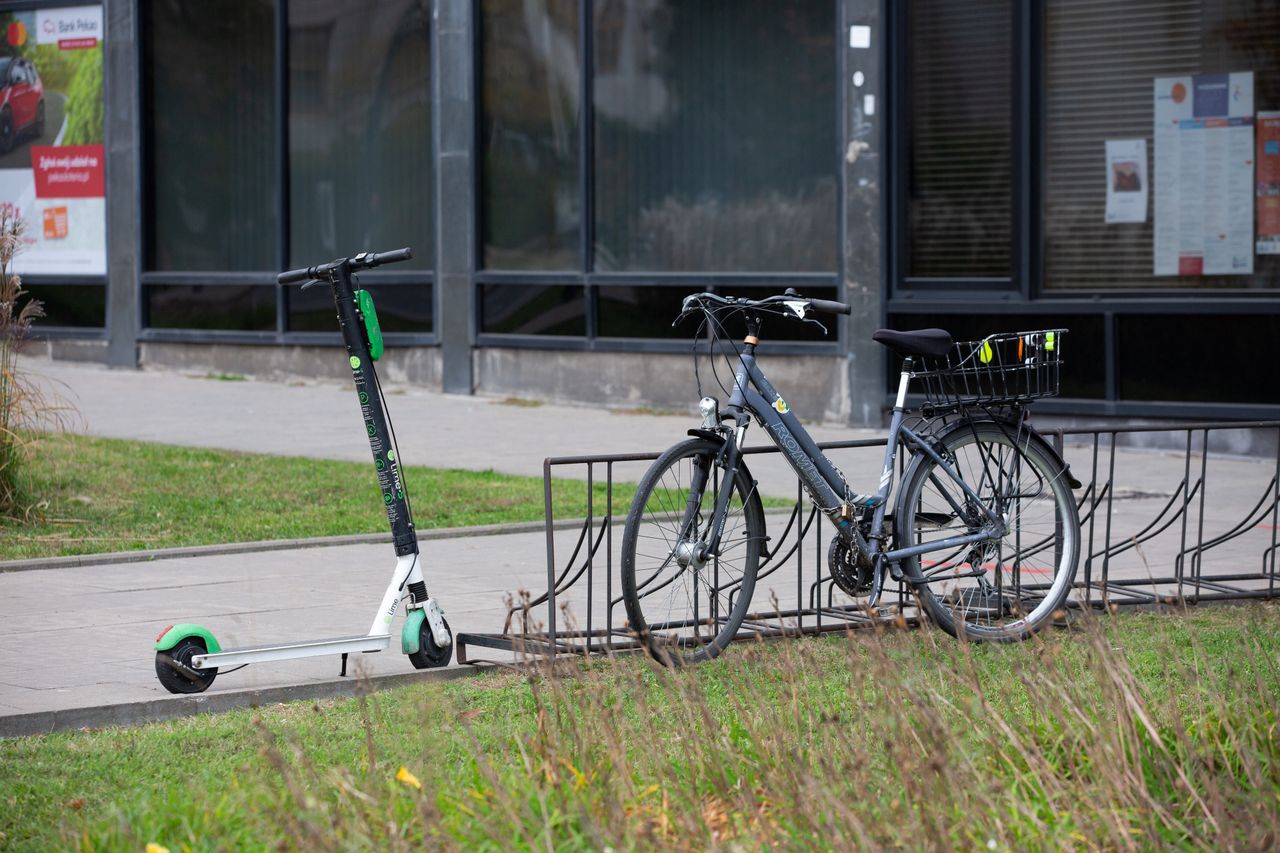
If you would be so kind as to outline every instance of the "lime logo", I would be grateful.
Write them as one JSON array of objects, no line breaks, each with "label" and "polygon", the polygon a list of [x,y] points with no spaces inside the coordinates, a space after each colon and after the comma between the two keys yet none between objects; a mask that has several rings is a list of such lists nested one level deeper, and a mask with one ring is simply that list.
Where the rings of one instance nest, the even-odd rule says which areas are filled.
[{"label": "lime logo", "polygon": [[391,493],[383,493],[384,500],[384,504],[390,504],[393,499]]},{"label": "lime logo", "polygon": [[387,454],[387,459],[390,461],[395,461],[395,454],[394,450],[388,450]]},{"label": "lime logo", "polygon": [[375,459],[375,466],[378,471],[382,471],[386,467],[386,463],[380,458]]},{"label": "lime logo", "polygon": [[778,413],[786,413],[789,411],[789,407],[785,400],[779,396],[773,403],[772,406]]},{"label": "lime logo", "polygon": [[353,370],[359,368],[361,363],[359,358],[356,356],[351,356],[349,360],[350,361],[350,365]]},{"label": "lime logo", "polygon": [[368,403],[369,397],[366,392],[359,392],[358,396],[359,401],[362,405]]}]

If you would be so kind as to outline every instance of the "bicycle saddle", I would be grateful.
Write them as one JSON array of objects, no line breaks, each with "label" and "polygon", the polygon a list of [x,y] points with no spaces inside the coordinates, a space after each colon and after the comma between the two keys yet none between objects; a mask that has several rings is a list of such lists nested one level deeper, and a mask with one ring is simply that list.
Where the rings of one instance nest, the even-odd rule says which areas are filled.
[{"label": "bicycle saddle", "polygon": [[946,356],[954,344],[951,334],[941,329],[931,328],[904,332],[888,329],[877,330],[873,335],[873,339],[903,355],[917,355],[935,357]]}]

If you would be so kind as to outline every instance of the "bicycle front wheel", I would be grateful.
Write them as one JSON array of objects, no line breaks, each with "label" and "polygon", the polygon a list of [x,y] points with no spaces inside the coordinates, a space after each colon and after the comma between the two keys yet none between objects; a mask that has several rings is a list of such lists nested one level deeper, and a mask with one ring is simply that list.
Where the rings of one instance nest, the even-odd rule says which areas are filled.
[{"label": "bicycle front wheel", "polygon": [[750,605],[765,537],[763,510],[752,480],[741,462],[735,477],[732,496],[726,509],[718,555],[707,555],[703,548],[720,522],[713,517],[716,498],[725,472],[721,464],[720,443],[693,438],[669,449],[653,463],[642,479],[629,512],[622,541],[621,578],[628,623],[653,657],[667,666],[693,663],[716,657],[737,634]]},{"label": "bicycle front wheel", "polygon": [[[1078,513],[1065,468],[1038,436],[1014,425],[972,421],[942,436],[941,456],[1003,523],[1006,532],[1000,537],[925,553],[902,561],[907,577],[916,579],[921,605],[929,617],[950,634],[977,640],[1022,640],[1046,625],[1062,607],[1073,584],[1081,544]],[[931,458],[921,456],[906,477],[895,523],[900,546],[927,544],[980,531],[989,520],[953,478]]]}]

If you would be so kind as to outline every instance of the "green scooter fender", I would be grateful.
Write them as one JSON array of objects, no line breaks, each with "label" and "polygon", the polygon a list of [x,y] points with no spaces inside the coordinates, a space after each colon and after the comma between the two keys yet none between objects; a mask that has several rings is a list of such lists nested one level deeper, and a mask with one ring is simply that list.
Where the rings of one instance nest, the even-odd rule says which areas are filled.
[{"label": "green scooter fender", "polygon": [[199,637],[204,641],[207,652],[211,654],[221,652],[221,646],[209,630],[199,625],[188,623],[182,623],[171,626],[159,637],[154,645],[155,651],[168,651],[174,647],[183,640],[192,637]]},{"label": "green scooter fender", "polygon": [[402,630],[402,652],[407,655],[412,654],[417,654],[420,650],[421,629],[426,617],[424,608],[416,607],[408,610]]}]

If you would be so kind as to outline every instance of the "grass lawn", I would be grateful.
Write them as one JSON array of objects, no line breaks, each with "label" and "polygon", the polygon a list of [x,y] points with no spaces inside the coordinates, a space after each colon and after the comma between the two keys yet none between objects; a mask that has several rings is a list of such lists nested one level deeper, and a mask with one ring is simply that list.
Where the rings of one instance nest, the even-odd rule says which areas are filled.
[{"label": "grass lawn", "polygon": [[773,849],[1267,849],[1280,842],[1280,606],[1198,608],[1186,614],[1127,613],[1044,635],[1023,645],[963,645],[934,630],[873,633],[734,647],[712,664],[675,672],[657,670],[640,657],[573,665],[569,677],[528,678],[505,673],[445,684],[424,684],[359,699],[299,703],[124,729],[78,732],[0,742],[0,850],[141,850],[149,841],[177,850],[251,849],[488,850]]},{"label": "grass lawn", "polygon": [[[41,437],[26,471],[28,493],[48,501],[39,511],[45,520],[31,525],[0,519],[0,560],[108,552],[204,544],[322,536],[387,531],[387,524],[372,464],[365,464],[218,451],[65,434]],[[409,466],[406,477],[418,526],[425,528],[543,520],[544,512],[541,478]],[[557,517],[569,518],[586,515],[586,485],[563,479],[552,485]],[[615,515],[624,517],[635,487],[614,485]],[[595,488],[594,507],[598,514],[605,505],[605,489]]]}]

